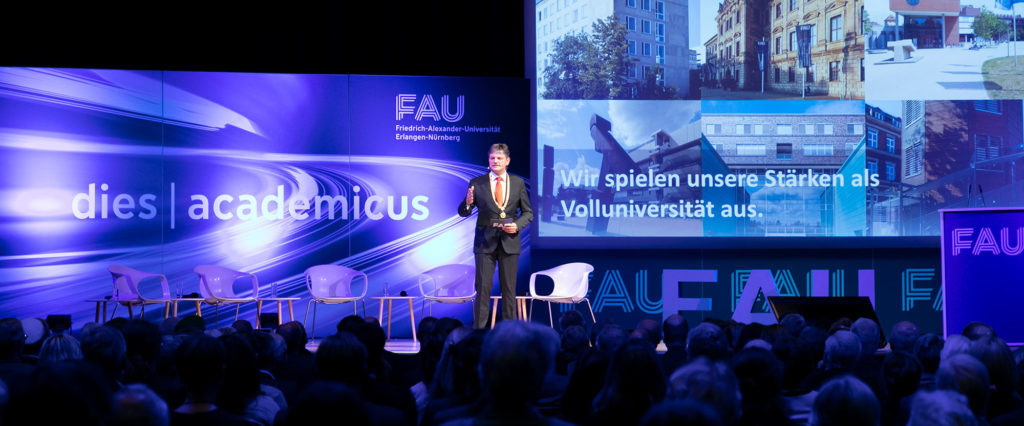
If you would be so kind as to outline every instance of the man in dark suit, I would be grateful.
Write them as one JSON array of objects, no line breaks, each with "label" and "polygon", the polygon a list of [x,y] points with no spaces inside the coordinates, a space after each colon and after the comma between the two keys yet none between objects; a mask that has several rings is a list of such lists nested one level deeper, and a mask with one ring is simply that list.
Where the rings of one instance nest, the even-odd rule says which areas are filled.
[{"label": "man in dark suit", "polygon": [[497,262],[502,298],[502,318],[506,320],[515,319],[515,301],[517,266],[521,246],[520,233],[525,226],[531,222],[534,216],[523,179],[506,173],[510,160],[509,146],[503,144],[493,144],[490,149],[488,159],[490,173],[475,178],[470,181],[465,200],[458,207],[459,216],[468,217],[476,206],[479,211],[474,238],[474,251],[476,267],[475,285],[477,293],[474,310],[474,328],[486,328],[490,307],[491,284]]}]

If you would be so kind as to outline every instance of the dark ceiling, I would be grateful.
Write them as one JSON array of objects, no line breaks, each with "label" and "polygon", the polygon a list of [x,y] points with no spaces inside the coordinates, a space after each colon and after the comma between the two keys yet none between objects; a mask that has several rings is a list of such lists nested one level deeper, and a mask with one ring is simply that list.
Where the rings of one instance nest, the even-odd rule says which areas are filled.
[{"label": "dark ceiling", "polygon": [[241,5],[217,5],[214,1],[200,7],[185,7],[165,2],[156,4],[135,3],[137,9],[96,6],[71,10],[47,2],[24,11],[9,10],[0,29],[0,65],[93,68],[220,71],[524,77],[523,2],[512,0],[440,1],[402,2],[335,2],[312,5],[274,1],[272,9],[255,7],[256,1]]}]

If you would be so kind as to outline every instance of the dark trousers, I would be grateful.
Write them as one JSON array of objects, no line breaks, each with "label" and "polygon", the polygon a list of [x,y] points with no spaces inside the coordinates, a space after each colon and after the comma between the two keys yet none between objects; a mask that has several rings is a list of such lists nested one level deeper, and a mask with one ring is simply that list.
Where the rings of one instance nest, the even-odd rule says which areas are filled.
[{"label": "dark trousers", "polygon": [[479,329],[487,327],[490,315],[491,300],[490,299],[495,268],[497,263],[502,300],[502,319],[509,320],[516,318],[516,280],[519,254],[507,254],[499,243],[496,249],[493,253],[475,253],[476,270],[475,285],[477,294],[475,301],[473,327]]}]

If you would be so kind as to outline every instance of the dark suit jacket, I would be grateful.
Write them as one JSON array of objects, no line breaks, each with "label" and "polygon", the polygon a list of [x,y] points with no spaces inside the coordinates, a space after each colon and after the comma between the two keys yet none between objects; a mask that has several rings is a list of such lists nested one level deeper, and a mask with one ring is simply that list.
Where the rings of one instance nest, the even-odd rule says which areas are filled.
[{"label": "dark suit jacket", "polygon": [[506,218],[512,218],[520,231],[510,235],[499,228],[491,227],[491,220],[500,218],[501,209],[494,200],[488,173],[470,180],[470,186],[474,188],[474,205],[466,206],[464,198],[460,203],[458,210],[459,215],[465,217],[471,214],[474,206],[478,208],[478,216],[474,241],[474,253],[493,253],[500,242],[505,253],[510,254],[520,254],[521,248],[520,233],[534,218],[524,180],[507,172],[509,196],[505,209]]}]

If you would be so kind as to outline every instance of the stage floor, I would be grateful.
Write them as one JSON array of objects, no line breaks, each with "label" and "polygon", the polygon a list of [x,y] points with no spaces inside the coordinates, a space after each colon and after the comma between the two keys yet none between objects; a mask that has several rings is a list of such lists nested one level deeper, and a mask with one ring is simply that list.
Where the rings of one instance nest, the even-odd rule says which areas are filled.
[{"label": "stage floor", "polygon": [[[415,354],[419,352],[420,346],[419,342],[415,342],[411,339],[393,339],[385,343],[385,350],[393,353],[404,354]],[[319,345],[321,339],[311,340],[306,346],[307,350],[315,353]]]}]

